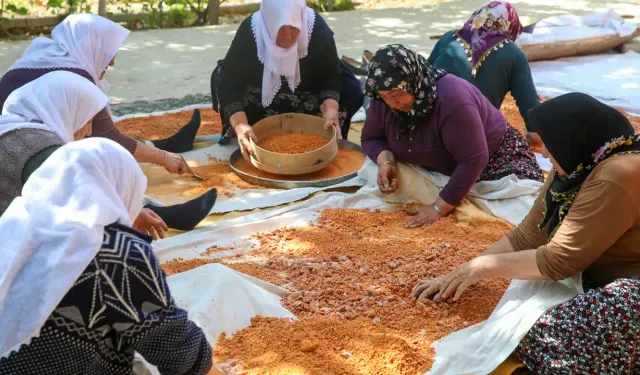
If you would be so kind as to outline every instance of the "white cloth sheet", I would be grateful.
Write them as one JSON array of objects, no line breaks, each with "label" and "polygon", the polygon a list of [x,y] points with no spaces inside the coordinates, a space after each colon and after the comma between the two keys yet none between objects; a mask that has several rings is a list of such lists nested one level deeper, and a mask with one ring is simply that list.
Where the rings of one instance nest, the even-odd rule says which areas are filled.
[{"label": "white cloth sheet", "polygon": [[595,13],[583,16],[577,16],[568,14],[546,18],[538,22],[535,27],[533,33],[522,33],[516,43],[520,45],[528,45],[585,39],[605,36],[618,35],[621,37],[626,37],[632,35],[638,27],[636,24],[626,21],[619,15],[612,10],[600,13]]},{"label": "white cloth sheet", "polygon": [[225,333],[229,338],[235,333],[249,326],[252,318],[256,316],[293,319],[297,318],[280,304],[281,297],[286,296],[289,292],[282,288],[239,272],[220,264],[208,264],[180,274],[170,276],[167,281],[173,297],[178,306],[188,311],[190,320],[203,329],[208,341],[212,346],[216,344],[220,334]]},{"label": "white cloth sheet", "polygon": [[531,69],[536,89],[540,95],[553,97],[572,92],[581,92],[591,95],[605,104],[623,109],[633,114],[640,114],[640,55],[632,50],[623,54],[610,54],[565,58],[552,61],[544,61],[531,63]]},{"label": "white cloth sheet", "polygon": [[[497,181],[479,182],[472,188],[466,198],[487,214],[503,219],[513,225],[519,224],[529,211],[538,194],[539,190],[544,185],[540,182],[531,180],[519,180],[514,176],[509,176]],[[448,181],[450,177],[437,173],[427,171],[423,168],[399,163],[399,176],[400,188],[394,194],[388,195],[380,193],[377,184],[377,165],[368,158],[358,175],[367,181],[367,185],[360,190],[376,196],[387,201],[403,203],[411,201],[419,201],[425,204],[432,204]]]},{"label": "white cloth sheet", "polygon": [[[290,293],[282,288],[239,272],[220,264],[208,264],[186,272],[168,277],[167,281],[173,297],[178,306],[188,311],[189,319],[202,329],[210,345],[214,346],[218,341],[220,334],[225,333],[227,338],[249,326],[252,318],[258,316],[276,318],[295,319],[297,318],[280,304],[280,298]],[[144,360],[142,356],[136,354],[136,363],[134,363],[134,375],[160,375],[158,369]]]}]

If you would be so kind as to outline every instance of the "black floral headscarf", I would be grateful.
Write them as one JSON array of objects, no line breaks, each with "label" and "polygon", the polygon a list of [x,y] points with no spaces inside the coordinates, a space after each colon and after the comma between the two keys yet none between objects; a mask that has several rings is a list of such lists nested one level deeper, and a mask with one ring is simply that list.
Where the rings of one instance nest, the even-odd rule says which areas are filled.
[{"label": "black floral headscarf", "polygon": [[393,111],[401,119],[398,131],[398,140],[413,131],[417,125],[423,122],[432,112],[437,95],[437,80],[447,73],[433,68],[424,57],[402,45],[396,44],[386,46],[377,51],[370,63],[365,89],[366,94],[376,100],[382,100],[378,91],[401,90],[410,94],[416,98],[410,112]]},{"label": "black floral headscarf", "polygon": [[529,119],[552,156],[564,171],[571,174],[563,177],[556,170],[551,185],[544,197],[545,211],[543,220],[540,224],[540,228],[548,227],[547,236],[549,240],[553,237],[568,213],[584,182],[596,166],[604,160],[615,156],[640,152],[640,136],[635,135],[634,129],[627,118],[618,111],[585,94],[579,93],[570,93],[550,100],[529,111]]}]

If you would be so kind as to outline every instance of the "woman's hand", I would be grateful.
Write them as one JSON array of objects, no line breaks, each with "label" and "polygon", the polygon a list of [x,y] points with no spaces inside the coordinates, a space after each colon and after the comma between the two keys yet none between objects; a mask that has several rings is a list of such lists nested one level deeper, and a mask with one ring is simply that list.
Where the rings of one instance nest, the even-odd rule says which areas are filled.
[{"label": "woman's hand", "polygon": [[435,209],[432,205],[428,205],[421,208],[417,211],[413,217],[405,222],[405,228],[416,228],[432,224],[438,221],[442,216]]},{"label": "woman's hand", "polygon": [[336,139],[341,139],[342,137],[339,119],[339,106],[338,102],[332,99],[326,99],[320,107],[321,112],[322,116],[325,121],[324,128],[325,126],[325,130],[330,131],[333,126],[336,133]]},{"label": "woman's hand", "polygon": [[539,146],[543,145],[541,139],[537,133],[530,132],[526,132],[526,138],[528,143],[530,147]]},{"label": "woman's hand", "polygon": [[149,209],[143,208],[133,224],[133,228],[143,232],[147,233],[152,236],[155,241],[159,238],[164,238],[164,232],[170,230],[166,224],[156,213]]},{"label": "woman's hand", "polygon": [[164,156],[164,167],[169,173],[181,175],[187,173],[192,174],[194,173],[186,161],[181,155],[163,151],[165,155]]},{"label": "woman's hand", "polygon": [[341,129],[339,125],[339,115],[337,109],[329,108],[323,113],[323,117],[325,121],[324,128],[329,132],[331,129],[331,127],[335,128],[337,140],[342,138]]},{"label": "woman's hand", "polygon": [[250,161],[250,155],[254,155],[254,151],[250,144],[252,139],[254,143],[258,143],[258,139],[254,132],[252,127],[245,123],[239,123],[234,127],[237,137],[240,149],[243,156],[245,160]]},{"label": "woman's hand", "polygon": [[379,167],[377,181],[380,191],[384,194],[392,194],[398,189],[399,185],[398,174],[398,170],[397,166],[393,163],[384,163]]},{"label": "woman's hand", "polygon": [[419,282],[413,290],[411,295],[416,299],[420,300],[428,298],[432,296],[435,302],[445,301],[451,298],[454,302],[458,300],[467,289],[482,279],[479,275],[479,268],[480,258],[477,258],[457,268],[444,277],[436,278]]}]

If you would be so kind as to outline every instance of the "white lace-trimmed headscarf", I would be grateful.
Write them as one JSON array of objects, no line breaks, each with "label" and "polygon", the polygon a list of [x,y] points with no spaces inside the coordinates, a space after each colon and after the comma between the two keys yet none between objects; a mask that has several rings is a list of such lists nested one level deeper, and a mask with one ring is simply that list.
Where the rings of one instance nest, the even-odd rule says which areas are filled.
[{"label": "white lace-trimmed headscarf", "polygon": [[[253,15],[251,20],[253,32],[257,47],[258,58],[264,66],[262,89],[262,105],[266,107],[270,106],[273,100],[281,88],[283,76],[286,80],[293,93],[301,81],[299,60],[307,56],[311,36],[315,22],[315,12],[307,6],[305,0],[263,0],[259,11]],[[289,48],[285,49],[277,46],[276,41],[280,28],[286,25],[300,29],[300,34],[296,43]]]},{"label": "white lace-trimmed headscarf", "polygon": [[129,34],[129,30],[103,17],[88,13],[70,15],[52,30],[51,38],[39,37],[34,39],[24,52],[23,56],[10,67],[7,71],[23,68],[33,69],[52,68],[75,68],[87,71],[101,90],[107,94],[109,85],[106,79],[100,79],[103,73]]},{"label": "white lace-trimmed headscarf", "polygon": [[0,135],[22,128],[40,129],[53,132],[66,143],[74,141],[74,133],[78,131],[108,104],[109,99],[98,87],[85,78],[74,73],[66,71],[54,71],[44,75],[39,78],[28,83],[12,92],[5,102],[0,121]]},{"label": "white lace-trimmed headscarf", "polygon": [[102,246],[105,227],[116,222],[130,227],[142,209],[147,180],[137,162],[127,150],[113,141],[102,138],[90,138],[65,145],[54,152],[29,178],[23,188],[21,196],[14,199],[0,219],[0,237],[2,241],[2,254],[0,261],[0,358],[6,357],[37,336],[48,318],[96,255]]}]

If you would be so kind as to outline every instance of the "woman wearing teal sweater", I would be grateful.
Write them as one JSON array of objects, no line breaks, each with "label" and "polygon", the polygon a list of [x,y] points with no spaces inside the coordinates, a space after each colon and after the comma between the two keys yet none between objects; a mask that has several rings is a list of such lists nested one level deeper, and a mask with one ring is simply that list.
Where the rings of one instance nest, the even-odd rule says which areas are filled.
[{"label": "woman wearing teal sweater", "polygon": [[512,5],[505,1],[491,1],[477,10],[461,29],[448,32],[441,37],[435,46],[428,60],[435,68],[441,69],[462,78],[475,85],[494,106],[499,109],[507,93],[512,92],[527,128],[527,140],[531,143],[539,143],[538,135],[529,131],[528,111],[540,103],[533,81],[528,61],[525,55],[514,43],[523,30],[518,15]]}]

